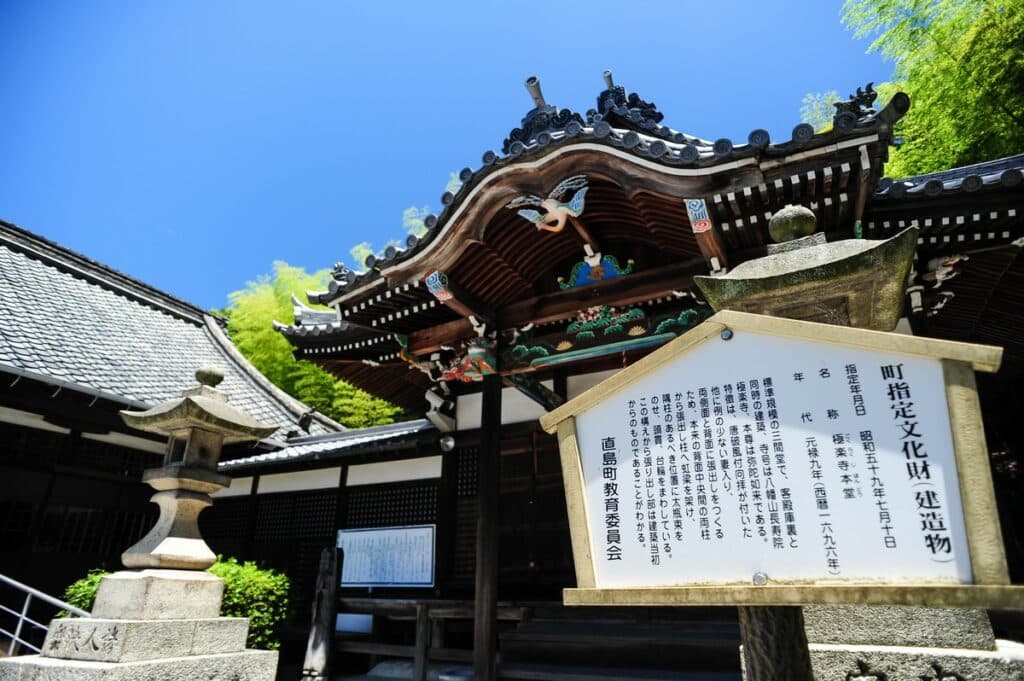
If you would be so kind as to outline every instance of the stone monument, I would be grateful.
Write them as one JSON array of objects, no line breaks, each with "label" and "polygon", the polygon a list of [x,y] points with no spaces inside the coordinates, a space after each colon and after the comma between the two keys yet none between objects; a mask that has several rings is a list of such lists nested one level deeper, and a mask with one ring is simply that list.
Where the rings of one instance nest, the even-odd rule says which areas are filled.
[{"label": "stone monument", "polygon": [[[780,243],[769,245],[767,256],[743,263],[724,276],[695,277],[695,281],[716,311],[725,309],[891,332],[898,322],[917,239],[917,229],[911,228],[883,241],[852,239],[827,243],[821,233],[815,234],[815,214],[803,206],[787,206],[771,218],[769,234]],[[815,681],[1024,681],[1024,645],[995,639],[986,611],[979,609],[928,607],[805,606],[802,616]],[[766,629],[768,639],[778,634]]]},{"label": "stone monument", "polygon": [[103,577],[90,618],[55,619],[51,623],[40,654],[0,660],[0,681],[141,681],[202,679],[206,681],[272,681],[276,675],[277,652],[245,649],[249,620],[219,616],[224,582],[205,571],[216,559],[198,530],[198,514],[213,502],[209,494],[228,485],[231,479],[215,472],[223,445],[260,439],[274,433],[276,427],[258,422],[229,404],[227,395],[215,388],[224,378],[219,370],[205,366],[195,373],[200,384],[185,391],[182,397],[141,412],[120,412],[128,426],[169,437],[162,467],[146,470],[142,479],[157,490],[151,500],[161,508],[158,522],[143,539],[122,554],[125,570]]}]

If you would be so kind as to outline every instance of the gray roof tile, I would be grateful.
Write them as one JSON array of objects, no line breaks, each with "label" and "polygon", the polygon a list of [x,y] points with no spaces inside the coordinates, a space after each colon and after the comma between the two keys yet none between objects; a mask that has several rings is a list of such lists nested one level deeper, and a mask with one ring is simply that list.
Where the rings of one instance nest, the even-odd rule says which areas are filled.
[{"label": "gray roof tile", "polygon": [[[297,430],[297,419],[307,408],[269,384],[230,344],[216,320],[199,309],[0,220],[0,371],[29,375],[40,380],[58,383],[138,406],[149,406],[179,396],[183,389],[195,383],[194,372],[202,364],[212,364],[224,369],[225,379],[220,387],[229,395],[233,404],[260,420],[278,425],[285,432]],[[327,418],[314,418],[310,434],[328,434],[342,428]]]}]

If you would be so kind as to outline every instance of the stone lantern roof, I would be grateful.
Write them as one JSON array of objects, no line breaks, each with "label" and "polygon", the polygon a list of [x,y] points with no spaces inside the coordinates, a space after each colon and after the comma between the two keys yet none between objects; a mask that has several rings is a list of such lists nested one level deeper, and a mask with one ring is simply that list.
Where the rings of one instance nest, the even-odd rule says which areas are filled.
[{"label": "stone lantern roof", "polygon": [[170,437],[192,428],[212,430],[224,436],[223,443],[228,444],[266,438],[275,432],[279,427],[258,421],[246,413],[228,404],[229,396],[215,388],[223,379],[225,374],[216,368],[204,367],[195,373],[200,385],[183,392],[183,397],[162,403],[150,409],[141,412],[127,411],[120,412],[127,425],[140,430]]}]

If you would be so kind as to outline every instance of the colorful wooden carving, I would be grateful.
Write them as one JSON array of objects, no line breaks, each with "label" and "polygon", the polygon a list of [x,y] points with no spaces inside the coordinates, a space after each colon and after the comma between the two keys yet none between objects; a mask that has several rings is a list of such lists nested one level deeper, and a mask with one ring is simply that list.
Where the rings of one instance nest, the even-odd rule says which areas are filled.
[{"label": "colorful wooden carving", "polygon": [[508,370],[528,368],[534,369],[658,345],[674,338],[709,316],[710,310],[691,308],[649,317],[639,306],[622,311],[606,306],[596,306],[582,311],[566,327],[563,332],[537,337],[530,333],[520,335],[515,343],[503,356],[503,367]]},{"label": "colorful wooden carving", "polygon": [[706,207],[706,202],[702,199],[686,199],[685,203],[692,230],[695,234],[699,234],[707,232],[711,230],[713,225]]},{"label": "colorful wooden carving", "polygon": [[438,300],[442,302],[453,298],[453,294],[448,287],[448,279],[446,275],[439,270],[433,270],[424,280],[428,291]]},{"label": "colorful wooden carving", "polygon": [[[535,224],[538,230],[545,230],[557,233],[563,230],[567,220],[581,216],[584,209],[584,199],[588,188],[585,175],[574,175],[560,182],[548,195],[545,199],[532,194],[519,197],[508,203],[506,208],[515,209],[524,206],[537,206],[545,212],[527,208],[517,210],[519,215]],[[569,191],[576,191],[568,202],[560,201]]]},{"label": "colorful wooden carving", "polygon": [[602,255],[600,252],[585,256],[583,261],[576,264],[573,268],[568,279],[559,277],[558,282],[561,289],[567,289],[612,279],[632,273],[634,263],[632,259],[627,260],[626,266],[622,267],[616,257],[612,255]]},{"label": "colorful wooden carving", "polygon": [[442,380],[448,381],[475,382],[482,381],[485,376],[497,373],[497,361],[494,353],[495,342],[486,338],[478,338],[466,344],[465,353],[455,358],[452,363],[442,374]]}]

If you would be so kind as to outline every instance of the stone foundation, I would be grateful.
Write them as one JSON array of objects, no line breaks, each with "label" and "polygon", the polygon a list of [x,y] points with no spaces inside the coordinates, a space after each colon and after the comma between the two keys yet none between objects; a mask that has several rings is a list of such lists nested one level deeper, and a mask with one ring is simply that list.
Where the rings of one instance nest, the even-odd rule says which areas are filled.
[{"label": "stone foundation", "polygon": [[805,606],[804,611],[805,626],[815,680],[823,681],[1024,681],[1024,644],[995,640],[986,611],[977,609],[907,607]]},{"label": "stone foundation", "polygon": [[276,675],[277,651],[245,650],[248,619],[218,617],[224,584],[222,580],[205,572],[195,571],[149,569],[138,571],[124,571],[103,577],[91,618],[54,619],[51,623],[40,655],[22,656],[0,660],[0,681],[192,681],[273,681]]}]

